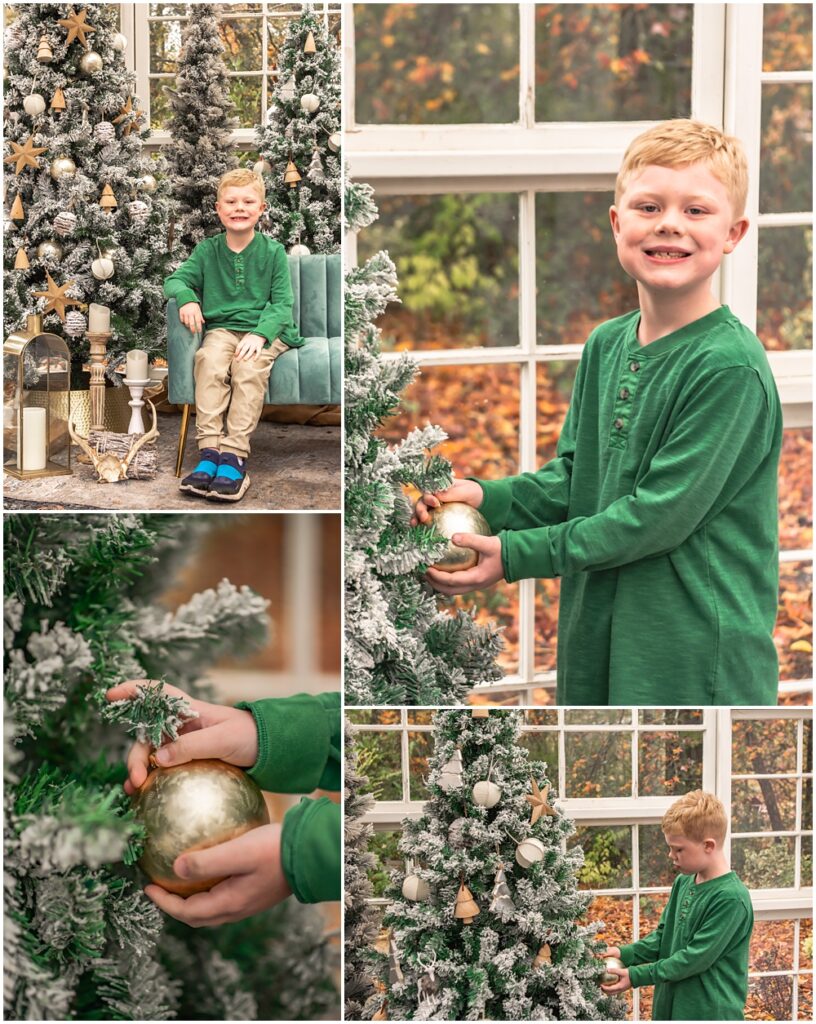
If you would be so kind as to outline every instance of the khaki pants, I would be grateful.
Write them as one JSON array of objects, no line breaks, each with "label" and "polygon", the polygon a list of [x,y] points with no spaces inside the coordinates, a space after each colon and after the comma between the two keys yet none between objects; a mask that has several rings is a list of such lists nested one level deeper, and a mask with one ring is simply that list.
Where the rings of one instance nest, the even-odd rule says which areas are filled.
[{"label": "khaki pants", "polygon": [[196,438],[199,449],[211,447],[246,458],[250,451],[249,437],[257,426],[262,411],[268,379],[275,359],[290,347],[277,339],[251,360],[233,360],[234,353],[245,333],[216,328],[207,332],[195,357],[194,368],[196,407]]}]

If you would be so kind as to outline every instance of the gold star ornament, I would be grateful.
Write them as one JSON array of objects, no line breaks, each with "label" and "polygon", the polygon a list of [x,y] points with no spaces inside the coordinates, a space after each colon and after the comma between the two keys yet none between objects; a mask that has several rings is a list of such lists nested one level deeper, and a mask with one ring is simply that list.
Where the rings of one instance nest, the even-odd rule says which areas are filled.
[{"label": "gold star ornament", "polygon": [[83,303],[65,296],[67,289],[77,282],[70,281],[60,287],[51,277],[50,273],[46,272],[48,287],[46,291],[34,291],[33,295],[37,297],[43,297],[47,299],[44,314],[54,311],[64,323],[66,307],[70,305],[83,307]]},{"label": "gold star ornament", "polygon": [[9,141],[14,152],[4,158],[4,162],[9,163],[16,163],[15,174],[19,174],[24,167],[30,166],[36,169],[38,165],[37,162],[37,157],[46,151],[47,147],[33,147],[33,134],[21,147],[17,142]]},{"label": "gold star ornament", "polygon": [[122,132],[123,136],[128,136],[133,130],[138,128],[138,123],[144,112],[138,109],[133,110],[133,98],[129,97],[125,105],[122,107],[118,116],[111,120],[114,125],[122,125]]},{"label": "gold star ornament", "polygon": [[59,24],[68,30],[67,46],[70,45],[75,39],[79,39],[82,45],[87,48],[86,34],[94,33],[97,30],[86,23],[87,10],[85,9],[78,13],[70,8],[68,17],[64,19],[59,19]]},{"label": "gold star ornament", "polygon": [[531,785],[534,793],[526,795],[525,799],[531,806],[531,825],[535,825],[542,814],[546,814],[550,816],[556,816],[558,812],[548,803],[549,795],[549,788],[545,786],[542,791],[534,779],[531,779]]}]

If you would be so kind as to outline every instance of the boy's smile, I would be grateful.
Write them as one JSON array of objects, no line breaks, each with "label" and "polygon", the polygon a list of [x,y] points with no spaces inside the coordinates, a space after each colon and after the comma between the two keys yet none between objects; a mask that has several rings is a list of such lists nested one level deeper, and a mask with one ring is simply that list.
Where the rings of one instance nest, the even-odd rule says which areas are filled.
[{"label": "boy's smile", "polygon": [[252,232],[266,206],[257,190],[250,185],[246,186],[229,186],[223,189],[221,197],[216,204],[216,209],[222,224],[228,232],[243,233]]}]

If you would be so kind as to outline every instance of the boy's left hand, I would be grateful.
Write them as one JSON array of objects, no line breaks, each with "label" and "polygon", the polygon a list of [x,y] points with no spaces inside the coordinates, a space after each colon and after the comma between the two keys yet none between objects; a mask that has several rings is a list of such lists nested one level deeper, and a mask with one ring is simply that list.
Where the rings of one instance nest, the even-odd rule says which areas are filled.
[{"label": "boy's left hand", "polygon": [[174,870],[184,878],[199,879],[228,876],[209,891],[182,898],[155,884],[148,884],[144,891],[154,904],[173,917],[192,927],[207,927],[240,920],[276,905],[292,894],[284,875],[281,862],[281,825],[269,824],[253,829],[237,838],[203,850],[183,854],[174,861]]},{"label": "boy's left hand", "polygon": [[451,539],[456,546],[472,548],[479,553],[479,562],[474,568],[453,573],[443,572],[430,567],[425,574],[434,589],[448,596],[454,596],[490,586],[503,579],[503,568],[501,556],[501,540],[497,537],[488,537],[466,533],[457,533]]},{"label": "boy's left hand", "polygon": [[241,340],[236,348],[233,358],[240,361],[256,359],[266,344],[267,339],[257,334],[247,333]]},{"label": "boy's left hand", "polygon": [[613,983],[600,986],[602,991],[608,994],[612,994],[623,993],[632,987],[629,977],[629,973],[628,968],[609,968],[607,972],[617,975],[618,980]]}]

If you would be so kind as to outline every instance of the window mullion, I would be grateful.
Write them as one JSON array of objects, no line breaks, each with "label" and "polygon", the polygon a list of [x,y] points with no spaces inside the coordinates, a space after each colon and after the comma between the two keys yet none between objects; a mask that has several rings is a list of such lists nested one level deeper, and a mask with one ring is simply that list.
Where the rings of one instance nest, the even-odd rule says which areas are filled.
[{"label": "window mullion", "polygon": [[519,67],[519,121],[525,128],[532,128],[535,124],[535,3],[520,3],[519,8],[519,40],[520,44]]}]

